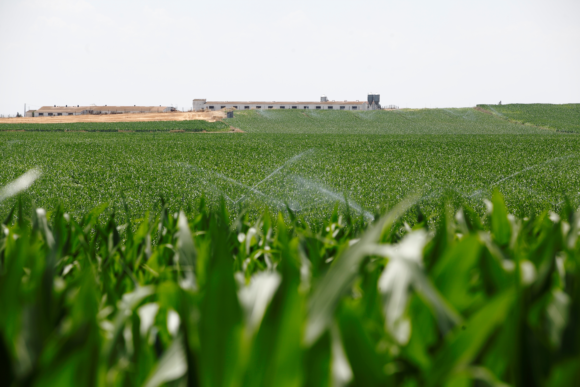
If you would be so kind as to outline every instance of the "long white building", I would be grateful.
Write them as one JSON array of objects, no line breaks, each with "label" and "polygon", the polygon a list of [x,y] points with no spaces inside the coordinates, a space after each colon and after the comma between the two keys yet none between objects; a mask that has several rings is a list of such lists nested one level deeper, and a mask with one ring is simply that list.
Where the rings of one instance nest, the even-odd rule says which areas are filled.
[{"label": "long white building", "polygon": [[379,100],[379,95],[373,94],[369,94],[368,101],[328,101],[327,97],[323,96],[320,102],[309,102],[292,101],[288,102],[272,101],[208,101],[205,99],[193,99],[193,110],[196,111],[209,110],[209,111],[225,109],[247,110],[258,109],[292,109],[315,110],[371,110],[380,109]]},{"label": "long white building", "polygon": [[69,116],[84,115],[93,114],[97,115],[106,114],[125,114],[148,113],[162,113],[174,111],[176,108],[163,106],[155,107],[157,106],[87,106],[58,106],[44,106],[37,110],[29,110],[26,114],[27,117]]}]

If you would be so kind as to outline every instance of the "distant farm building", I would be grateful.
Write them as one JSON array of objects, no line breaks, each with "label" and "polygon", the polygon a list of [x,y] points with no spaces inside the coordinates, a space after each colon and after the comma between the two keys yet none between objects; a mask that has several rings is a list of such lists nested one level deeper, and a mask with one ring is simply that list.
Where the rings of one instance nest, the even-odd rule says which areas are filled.
[{"label": "distant farm building", "polygon": [[322,96],[319,102],[298,102],[300,101],[291,102],[261,101],[257,102],[241,101],[208,101],[205,99],[193,99],[193,111],[231,109],[242,110],[265,109],[292,109],[315,110],[350,110],[361,111],[381,109],[380,102],[380,94],[369,94],[366,101],[329,101],[326,96]]},{"label": "distant farm building", "polygon": [[177,110],[172,107],[161,106],[157,107],[145,106],[76,106],[45,106],[37,110],[30,110],[25,113],[27,117],[67,116],[85,115],[94,114],[92,115],[111,114],[126,114],[149,113],[164,113]]}]

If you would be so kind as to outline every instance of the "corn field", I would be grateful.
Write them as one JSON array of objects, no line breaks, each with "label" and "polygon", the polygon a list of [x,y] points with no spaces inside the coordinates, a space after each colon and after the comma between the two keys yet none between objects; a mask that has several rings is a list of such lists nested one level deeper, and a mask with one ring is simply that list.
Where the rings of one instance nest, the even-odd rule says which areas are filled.
[{"label": "corn field", "polygon": [[[3,222],[0,240],[0,350],[3,384],[10,386],[377,386],[572,386],[580,376],[580,335],[577,329],[580,315],[580,215],[568,208],[559,214],[546,212],[531,218],[519,219],[508,213],[501,194],[495,192],[483,218],[468,208],[442,207],[439,223],[431,226],[419,217],[412,228],[400,218],[417,204],[413,198],[403,201],[367,227],[358,219],[334,211],[324,225],[316,229],[291,214],[289,221],[267,211],[253,223],[243,213],[231,224],[224,203],[211,209],[202,201],[193,216],[164,207],[135,225],[126,213],[108,212],[105,205],[92,210],[76,221],[60,208],[49,216],[39,207],[29,216],[16,204]],[[107,221],[97,221],[107,213]]]},{"label": "corn field", "polygon": [[[483,105],[476,109],[435,109],[359,112],[241,111],[225,123],[139,123],[26,125],[18,129],[37,133],[16,133],[13,124],[0,126],[0,378],[5,386],[241,387],[265,386],[540,387],[575,386],[580,379],[580,176],[577,135],[557,132],[575,131],[573,106]],[[247,133],[195,135],[168,131],[228,130],[231,124]],[[566,108],[566,114],[545,117]],[[83,133],[133,131],[142,133]]]}]

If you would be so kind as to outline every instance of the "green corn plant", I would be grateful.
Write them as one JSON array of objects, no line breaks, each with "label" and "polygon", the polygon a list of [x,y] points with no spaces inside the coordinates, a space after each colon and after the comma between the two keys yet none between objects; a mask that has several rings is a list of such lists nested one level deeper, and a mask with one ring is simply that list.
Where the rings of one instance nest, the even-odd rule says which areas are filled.
[{"label": "green corn plant", "polygon": [[50,213],[38,208],[29,216],[18,202],[4,218],[0,238],[0,360],[2,384],[9,386],[85,385],[90,386],[514,386],[572,386],[580,379],[580,281],[580,214],[566,206],[559,214],[545,213],[521,220],[508,213],[502,194],[495,191],[483,217],[465,205],[446,204],[430,223],[419,218],[412,228],[401,217],[416,212],[416,199],[405,200],[370,224],[334,212],[319,226],[302,221],[299,216],[286,218],[266,211],[257,220],[242,214],[232,222],[224,201],[212,208],[202,201],[189,217],[165,203],[138,222],[103,205],[74,218],[60,208]]}]

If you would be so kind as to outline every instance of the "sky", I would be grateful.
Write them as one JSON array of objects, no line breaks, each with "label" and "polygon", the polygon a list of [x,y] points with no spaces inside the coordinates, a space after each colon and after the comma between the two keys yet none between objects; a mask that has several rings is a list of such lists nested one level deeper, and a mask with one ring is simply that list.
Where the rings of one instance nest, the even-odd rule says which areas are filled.
[{"label": "sky", "polygon": [[203,1],[165,0],[0,0],[0,114],[15,114],[27,108],[55,105],[168,105],[188,109],[194,98],[229,100],[317,101],[324,94],[331,100],[365,100],[368,92],[381,94],[381,103],[413,108],[467,107],[482,103],[580,103],[580,0],[570,0],[407,1],[297,0],[290,1],[240,0]]}]

